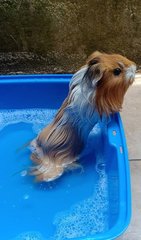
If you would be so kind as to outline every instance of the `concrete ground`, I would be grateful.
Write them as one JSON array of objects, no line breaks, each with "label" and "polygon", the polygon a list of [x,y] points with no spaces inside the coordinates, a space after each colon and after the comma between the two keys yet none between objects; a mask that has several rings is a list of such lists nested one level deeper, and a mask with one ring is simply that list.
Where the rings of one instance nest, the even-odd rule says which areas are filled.
[{"label": "concrete ground", "polygon": [[128,91],[125,97],[125,100],[123,105],[123,109],[121,115],[123,122],[126,135],[129,154],[130,166],[131,171],[132,195],[132,216],[131,223],[126,232],[120,237],[116,240],[141,240],[141,74],[137,74],[136,77],[135,81],[133,85]]}]

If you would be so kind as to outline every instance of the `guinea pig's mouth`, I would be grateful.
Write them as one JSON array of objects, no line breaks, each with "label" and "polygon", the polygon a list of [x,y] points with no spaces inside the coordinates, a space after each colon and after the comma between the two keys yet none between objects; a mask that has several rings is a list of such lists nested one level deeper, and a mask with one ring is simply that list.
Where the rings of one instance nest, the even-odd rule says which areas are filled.
[{"label": "guinea pig's mouth", "polygon": [[129,81],[131,85],[134,81],[135,80],[136,66],[137,65],[131,65],[133,66],[128,67],[126,71],[126,77],[127,81]]},{"label": "guinea pig's mouth", "polygon": [[135,78],[136,77],[132,78],[129,80],[130,84],[134,84],[133,83],[135,79]]}]

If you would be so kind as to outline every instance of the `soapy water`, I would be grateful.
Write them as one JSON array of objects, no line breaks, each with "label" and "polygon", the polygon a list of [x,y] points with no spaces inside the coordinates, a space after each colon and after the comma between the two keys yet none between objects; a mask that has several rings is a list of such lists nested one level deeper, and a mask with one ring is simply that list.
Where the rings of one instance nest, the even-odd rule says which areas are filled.
[{"label": "soapy water", "polygon": [[31,232],[23,233],[11,240],[59,240],[70,239],[95,235],[96,233],[100,233],[104,231],[108,230],[108,218],[107,220],[108,212],[108,208],[109,208],[108,204],[107,177],[105,170],[98,169],[98,165],[96,169],[100,172],[99,179],[94,192],[92,196],[74,205],[67,211],[62,212],[56,214],[53,224],[55,225],[56,229],[54,234],[52,237],[46,238],[43,237],[42,234],[35,232]]},{"label": "soapy water", "polygon": [[108,229],[108,222],[107,218],[108,214],[107,213],[108,209],[107,192],[106,185],[107,187],[107,178],[105,174],[103,172],[103,176],[101,176],[95,190],[94,194],[90,197],[82,201],[71,207],[70,211],[63,212],[55,216],[54,224],[56,227],[56,231],[55,235],[49,240],[59,240],[75,238],[80,237],[84,237],[88,236],[105,231]]},{"label": "soapy water", "polygon": [[90,197],[84,200],[79,202],[71,207],[68,211],[60,213],[57,214],[54,220],[54,224],[56,227],[56,231],[55,235],[49,240],[59,240],[75,238],[88,236],[105,231],[108,229],[108,218],[107,220],[109,204],[108,199],[108,191],[107,187],[108,183],[107,176],[105,169],[105,166],[102,158],[98,156],[97,158],[97,162],[95,166],[95,169],[98,174],[98,180],[96,185],[94,186],[93,193]]},{"label": "soapy water", "polygon": [[28,232],[20,234],[15,238],[11,239],[12,240],[48,240],[46,239],[38,232],[34,232],[30,231],[32,232]]},{"label": "soapy water", "polygon": [[[79,237],[83,237],[88,236],[108,230],[108,218],[107,220],[109,206],[108,197],[108,182],[105,167],[104,157],[100,156],[97,156],[95,167],[95,170],[98,176],[98,179],[96,183],[94,183],[93,192],[91,196],[79,202],[72,206],[67,210],[56,214],[53,222],[55,229],[53,236],[46,238],[42,236],[39,232],[27,232],[19,234],[18,236],[9,240],[58,240],[71,239]],[[22,110],[0,110],[0,130],[9,125],[18,123],[23,122],[28,124],[32,124],[33,131],[37,134],[53,119],[56,113],[56,109],[24,109]],[[92,132],[96,135],[99,131],[99,127],[100,126],[96,125]],[[26,201],[28,201],[30,195],[26,194],[22,197]],[[26,170],[21,172],[21,177],[25,177],[27,174]]]},{"label": "soapy water", "polygon": [[74,239],[72,238],[91,236],[108,230],[108,214],[109,204],[108,199],[107,180],[107,176],[103,166],[101,170],[101,164],[97,163],[96,168],[99,174],[99,178],[92,196],[72,206],[69,210],[57,213],[54,219],[53,223],[56,228],[54,235],[48,238],[44,238],[41,233],[31,232],[23,233],[11,240],[55,240]]},{"label": "soapy water", "polygon": [[24,109],[22,110],[15,109],[11,110],[0,110],[0,130],[9,125],[18,123],[23,122],[28,124],[32,124],[33,131],[37,134],[48,124],[51,122],[51,121],[55,116],[57,110],[55,109]]}]

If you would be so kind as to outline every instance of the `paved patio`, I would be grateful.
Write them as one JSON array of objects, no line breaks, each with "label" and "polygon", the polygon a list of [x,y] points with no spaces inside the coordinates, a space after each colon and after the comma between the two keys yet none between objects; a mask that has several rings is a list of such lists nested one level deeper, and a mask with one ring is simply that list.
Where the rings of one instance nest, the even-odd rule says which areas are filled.
[{"label": "paved patio", "polygon": [[120,237],[116,240],[141,240],[141,74],[137,74],[136,79],[133,85],[128,91],[126,95],[123,107],[123,109],[121,114],[123,122],[127,140],[129,155],[130,164],[131,172],[132,194],[132,218],[131,223],[126,232]]}]

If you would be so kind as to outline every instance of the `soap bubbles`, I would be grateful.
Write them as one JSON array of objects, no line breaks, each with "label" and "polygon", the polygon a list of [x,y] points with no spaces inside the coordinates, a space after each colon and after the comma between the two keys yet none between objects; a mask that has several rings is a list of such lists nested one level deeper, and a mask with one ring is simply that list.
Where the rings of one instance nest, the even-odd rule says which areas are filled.
[{"label": "soap bubbles", "polygon": [[22,233],[20,234],[16,237],[10,240],[48,240],[44,238],[40,233],[36,232],[24,232],[26,233]]},{"label": "soap bubbles", "polygon": [[32,124],[33,130],[37,135],[54,117],[56,113],[56,110],[52,109],[24,109],[18,110],[20,109],[15,109],[11,110],[11,109],[9,110],[0,110],[0,130],[1,130],[5,127],[11,124],[15,124],[21,122]]},{"label": "soap bubbles", "polygon": [[102,160],[103,159],[99,159],[96,164],[96,168],[98,171],[99,175],[99,179],[97,183],[94,191],[92,195],[88,198],[72,206],[71,209],[57,214],[54,220],[54,224],[56,227],[56,232],[53,237],[48,240],[60,240],[73,238],[84,237],[105,231],[108,229],[108,221],[107,219],[109,206],[108,203],[108,184],[107,175],[105,171],[105,166]]}]

